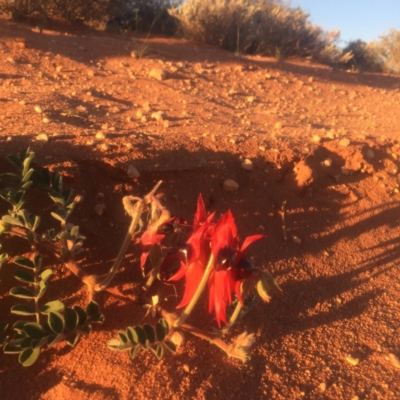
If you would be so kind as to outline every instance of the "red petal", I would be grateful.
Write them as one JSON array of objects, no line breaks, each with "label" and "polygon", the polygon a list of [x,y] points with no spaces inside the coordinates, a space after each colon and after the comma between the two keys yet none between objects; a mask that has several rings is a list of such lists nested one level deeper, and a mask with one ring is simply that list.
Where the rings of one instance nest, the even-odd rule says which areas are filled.
[{"label": "red petal", "polygon": [[176,308],[180,308],[186,306],[191,300],[196,291],[197,288],[202,278],[204,271],[204,267],[202,263],[198,260],[188,265],[186,273],[186,283],[184,295],[182,300]]},{"label": "red petal", "polygon": [[206,218],[206,210],[204,202],[202,198],[201,193],[198,198],[197,205],[197,209],[196,213],[194,217],[194,230],[196,231],[203,222],[205,222]]},{"label": "red petal", "polygon": [[237,238],[237,229],[232,214],[229,209],[228,212],[224,214],[218,222],[214,230],[212,238],[212,251],[215,258],[218,254],[219,250],[227,247],[231,248],[235,248],[235,242]]},{"label": "red petal", "polygon": [[187,265],[183,262],[181,260],[180,266],[177,272],[167,280],[170,281],[175,281],[179,280],[184,277],[187,271]]},{"label": "red petal", "polygon": [[253,235],[246,238],[243,243],[240,249],[240,252],[243,252],[248,246],[254,242],[263,238],[267,236],[265,235],[257,234],[259,235]]}]

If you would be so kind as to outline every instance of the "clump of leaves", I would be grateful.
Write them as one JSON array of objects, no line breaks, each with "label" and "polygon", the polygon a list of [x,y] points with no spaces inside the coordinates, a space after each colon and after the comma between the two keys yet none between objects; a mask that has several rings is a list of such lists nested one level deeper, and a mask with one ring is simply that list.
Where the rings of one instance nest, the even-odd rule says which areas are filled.
[{"label": "clump of leaves", "polygon": [[151,351],[160,360],[164,354],[164,349],[168,350],[174,354],[176,351],[176,346],[172,341],[168,340],[169,332],[169,327],[167,321],[162,318],[155,324],[155,327],[149,324],[145,324],[142,326],[127,327],[125,331],[118,332],[118,339],[113,339],[108,342],[108,346],[111,350],[120,351],[129,351],[130,356],[133,360],[141,350],[146,351]]},{"label": "clump of leaves", "polygon": [[[72,258],[81,251],[83,237],[79,232],[79,227],[66,222],[76,204],[71,199],[72,189],[63,190],[62,177],[57,170],[53,173],[45,169],[40,170],[30,167],[35,154],[28,149],[21,151],[19,155],[9,154],[6,159],[17,169],[18,173],[0,173],[0,197],[9,203],[11,207],[6,215],[2,216],[0,222],[0,238],[14,236],[27,240],[33,252],[32,258],[17,256],[11,261],[22,269],[15,270],[14,277],[25,285],[13,287],[10,291],[11,296],[31,302],[28,304],[17,304],[11,307],[11,314],[28,318],[13,323],[13,338],[3,337],[9,324],[5,322],[0,325],[0,343],[7,354],[19,354],[19,362],[25,366],[30,366],[36,361],[43,347],[53,345],[63,340],[71,346],[75,346],[80,336],[90,333],[93,323],[101,323],[104,319],[96,302],[90,302],[85,310],[78,306],[69,309],[59,300],[48,302],[41,306],[40,302],[46,291],[52,273],[52,269],[43,269],[42,263],[43,258],[38,249],[49,250],[65,261]],[[50,214],[60,225],[59,232],[54,228],[38,233],[41,218],[25,210],[25,193],[32,187],[47,192],[57,208]],[[8,254],[0,253],[0,267],[8,261]],[[34,318],[34,323],[28,319]]]}]

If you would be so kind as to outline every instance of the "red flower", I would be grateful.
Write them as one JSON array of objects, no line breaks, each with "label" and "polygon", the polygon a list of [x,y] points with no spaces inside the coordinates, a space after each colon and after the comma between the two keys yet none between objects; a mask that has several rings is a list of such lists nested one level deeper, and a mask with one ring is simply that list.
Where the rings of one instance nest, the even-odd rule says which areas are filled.
[{"label": "red flower", "polygon": [[226,306],[232,304],[232,293],[235,289],[238,299],[242,302],[240,294],[240,283],[245,279],[251,276],[251,265],[247,260],[245,254],[245,250],[251,243],[264,237],[264,235],[254,235],[246,238],[243,244],[239,248],[239,237],[232,213],[229,210],[220,220],[216,226],[212,238],[211,245],[212,253],[214,257],[214,266],[208,281],[209,291],[209,312],[215,311],[217,322],[220,327],[221,320],[227,324],[226,315]]},{"label": "red flower", "polygon": [[251,243],[264,237],[264,235],[254,235],[247,238],[241,246],[235,223],[231,211],[227,211],[215,226],[212,222],[215,214],[207,215],[203,200],[199,195],[197,209],[194,219],[194,232],[187,242],[185,250],[185,261],[181,261],[181,265],[178,271],[170,280],[175,281],[185,276],[186,282],[184,296],[177,308],[183,307],[190,303],[202,278],[211,253],[214,259],[211,272],[208,280],[209,296],[209,313],[214,311],[219,327],[222,321],[226,323],[226,306],[232,304],[232,292],[236,291],[237,298],[242,302],[240,294],[240,283],[252,275],[250,263],[246,260],[245,250]]}]

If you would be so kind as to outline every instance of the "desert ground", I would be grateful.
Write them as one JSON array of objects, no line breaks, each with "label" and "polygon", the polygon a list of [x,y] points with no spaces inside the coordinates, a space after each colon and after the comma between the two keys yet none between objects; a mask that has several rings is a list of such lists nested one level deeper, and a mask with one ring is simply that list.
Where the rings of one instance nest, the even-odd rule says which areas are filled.
[{"label": "desert ground", "polygon": [[[41,32],[34,27],[0,19],[0,142],[2,171],[8,168],[2,156],[29,147],[36,153],[35,165],[62,171],[65,185],[82,197],[71,218],[87,238],[78,263],[85,271],[102,275],[110,268],[129,224],[121,200],[125,195],[143,196],[161,179],[162,202],[172,213],[192,222],[197,196],[201,193],[209,210],[221,214],[231,209],[241,236],[264,233],[267,238],[252,245],[249,252],[254,265],[271,272],[285,294],[265,303],[260,302],[233,328],[227,340],[244,331],[255,334],[256,340],[247,364],[230,358],[206,341],[188,335],[176,355],[168,354],[160,362],[148,352],[131,361],[128,354],[109,351],[106,344],[121,330],[140,321],[145,311],[134,299],[133,290],[141,281],[137,246],[132,244],[109,290],[96,296],[106,320],[73,349],[61,344],[44,351],[33,367],[20,367],[16,356],[0,353],[0,397],[5,400],[114,399],[400,399],[400,226],[400,77],[338,70],[306,60],[288,59],[278,63],[275,59],[255,56],[239,56],[205,44],[170,38],[143,38],[78,29],[63,23]],[[86,287],[62,265],[52,264],[55,273],[46,296],[70,304],[86,304]],[[14,283],[4,265],[0,276],[0,320],[11,320],[9,290]],[[205,297],[189,322],[209,332],[218,327],[213,316],[208,314]],[[173,308],[180,300],[182,285],[170,286],[159,282],[153,289],[165,295],[165,306]],[[37,209],[49,209],[51,203],[34,198],[29,201]],[[11,257],[18,254],[14,244],[4,240],[3,247]],[[237,191],[224,190],[225,179],[233,179],[238,185]],[[131,164],[141,175],[135,179],[126,172]],[[142,57],[131,57],[134,50],[142,50]],[[99,215],[97,205],[105,204],[105,212]],[[2,200],[0,207],[3,213],[7,206]],[[151,76],[152,69],[162,76]],[[282,221],[284,205],[285,231]]]}]

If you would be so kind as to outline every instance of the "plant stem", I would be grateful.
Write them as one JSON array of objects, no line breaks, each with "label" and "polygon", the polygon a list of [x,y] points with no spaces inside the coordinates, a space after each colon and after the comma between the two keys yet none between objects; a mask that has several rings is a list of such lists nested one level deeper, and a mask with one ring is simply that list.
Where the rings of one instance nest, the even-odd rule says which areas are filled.
[{"label": "plant stem", "polygon": [[107,275],[102,282],[97,285],[94,289],[96,291],[101,291],[105,289],[110,283],[114,277],[116,272],[118,269],[126,251],[131,240],[132,236],[135,231],[138,224],[141,216],[144,210],[145,205],[144,201],[140,201],[140,202],[133,217],[127,233],[122,244],[116,259],[112,267]]},{"label": "plant stem", "polygon": [[196,304],[206,284],[213,267],[213,260],[214,258],[212,252],[202,278],[196,291],[190,302],[180,316],[178,320],[174,323],[174,328],[177,328],[184,323],[184,322],[188,317]]},{"label": "plant stem", "polygon": [[145,209],[145,204],[151,200],[154,194],[158,189],[162,182],[163,181],[159,181],[151,191],[151,192],[144,197],[144,200],[138,199],[137,203],[129,210],[125,210],[132,216],[132,220],[127,233],[122,244],[116,259],[113,265],[104,280],[93,287],[94,291],[101,291],[105,289],[110,283],[114,277],[120,265],[133,235],[139,223],[141,216]]},{"label": "plant stem", "polygon": [[230,318],[229,321],[228,325],[225,326],[222,330],[222,335],[225,335],[234,324],[242,308],[240,301],[238,301],[238,302],[233,313]]},{"label": "plant stem", "polygon": [[40,324],[40,319],[39,300],[39,293],[40,289],[39,284],[39,275],[40,269],[35,266],[34,272],[35,288],[35,292],[34,290],[35,296],[34,300],[35,306],[36,323]]}]

